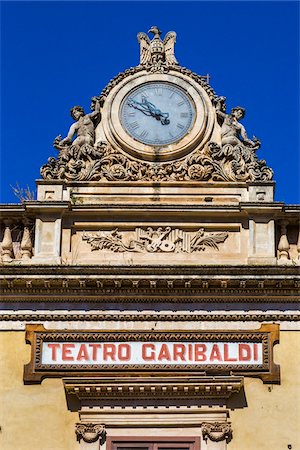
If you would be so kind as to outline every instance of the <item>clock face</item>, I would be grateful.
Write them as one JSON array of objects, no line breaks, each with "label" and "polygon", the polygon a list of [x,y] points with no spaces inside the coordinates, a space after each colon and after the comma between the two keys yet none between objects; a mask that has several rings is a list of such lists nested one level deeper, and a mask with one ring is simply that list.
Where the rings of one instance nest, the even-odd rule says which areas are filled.
[{"label": "clock face", "polygon": [[193,125],[195,117],[195,107],[193,102],[183,90],[174,84],[166,82],[149,82],[141,85],[128,93],[121,104],[120,113],[120,120],[123,127],[129,135],[139,142],[149,145],[156,146],[161,146],[171,144],[180,140],[189,132]]}]

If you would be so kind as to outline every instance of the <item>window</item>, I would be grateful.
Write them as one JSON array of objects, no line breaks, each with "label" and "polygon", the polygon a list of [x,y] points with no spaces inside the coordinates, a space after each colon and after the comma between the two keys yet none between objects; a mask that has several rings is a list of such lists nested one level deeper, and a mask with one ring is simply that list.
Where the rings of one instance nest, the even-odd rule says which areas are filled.
[{"label": "window", "polygon": [[165,437],[161,438],[147,437],[107,437],[107,450],[200,450],[200,438],[196,437]]}]

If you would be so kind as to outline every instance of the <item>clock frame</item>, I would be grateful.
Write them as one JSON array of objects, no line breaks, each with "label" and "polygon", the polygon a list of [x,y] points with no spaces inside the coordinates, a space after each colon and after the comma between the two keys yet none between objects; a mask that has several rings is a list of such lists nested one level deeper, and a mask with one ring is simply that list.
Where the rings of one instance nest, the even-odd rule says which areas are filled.
[{"label": "clock frame", "polygon": [[[192,151],[203,147],[211,135],[214,121],[214,117],[210,99],[204,89],[194,80],[186,75],[171,70],[166,74],[148,73],[140,72],[124,79],[115,86],[110,92],[105,102],[102,113],[102,120],[96,131],[96,141],[105,140],[111,144],[113,148],[120,149],[128,153],[135,158],[155,162],[173,160],[185,156]],[[124,125],[124,119],[122,122],[122,109],[127,99],[142,86],[154,86],[157,82],[158,85],[163,85],[172,87],[183,95],[190,103],[193,112],[191,120],[186,129],[177,139],[177,135],[174,141],[162,143],[149,143],[136,138]],[[156,120],[152,116],[151,119]]]}]

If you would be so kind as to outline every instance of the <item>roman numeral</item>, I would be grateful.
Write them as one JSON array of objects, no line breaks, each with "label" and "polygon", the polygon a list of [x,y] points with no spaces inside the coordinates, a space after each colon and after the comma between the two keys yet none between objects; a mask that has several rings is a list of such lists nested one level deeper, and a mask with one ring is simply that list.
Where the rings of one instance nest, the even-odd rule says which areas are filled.
[{"label": "roman numeral", "polygon": [[136,112],[134,111],[130,111],[129,113],[128,111],[128,116],[135,116],[136,114]]},{"label": "roman numeral", "polygon": [[188,117],[189,113],[187,112],[182,112],[180,113],[180,117],[184,118],[187,117]]},{"label": "roman numeral", "polygon": [[142,91],[141,93],[141,97],[148,97],[149,96],[147,92],[146,91]]},{"label": "roman numeral", "polygon": [[155,90],[155,95],[158,96],[162,96],[163,90],[162,92],[162,88],[160,88],[156,87]]},{"label": "roman numeral", "polygon": [[140,135],[141,138],[146,138],[149,133],[147,132],[149,131],[143,130],[141,134]]},{"label": "roman numeral", "polygon": [[185,102],[183,101],[179,101],[181,102],[177,103],[178,108],[179,107],[183,105],[184,105]]},{"label": "roman numeral", "polygon": [[170,100],[174,95],[174,92],[173,90],[169,96]]},{"label": "roman numeral", "polygon": [[131,128],[134,130],[140,127],[139,123],[136,121],[131,123],[130,124]]},{"label": "roman numeral", "polygon": [[180,129],[184,129],[184,125],[180,123],[177,123],[177,127]]}]

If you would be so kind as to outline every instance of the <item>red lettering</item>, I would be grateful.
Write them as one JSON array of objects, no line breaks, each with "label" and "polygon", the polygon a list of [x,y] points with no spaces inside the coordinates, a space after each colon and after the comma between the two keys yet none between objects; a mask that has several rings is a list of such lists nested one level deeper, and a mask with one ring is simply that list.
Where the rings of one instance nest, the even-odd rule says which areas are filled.
[{"label": "red lettering", "polygon": [[193,346],[192,344],[188,344],[188,357],[189,361],[193,361]]},{"label": "red lettering", "polygon": [[185,354],[186,348],[184,344],[174,344],[173,349],[173,356],[176,362],[179,357],[181,360],[182,361],[186,361],[185,356]]},{"label": "red lettering", "polygon": [[106,361],[109,359],[107,358],[111,358],[112,361],[115,361],[116,348],[115,344],[103,344],[103,360]]},{"label": "red lettering", "polygon": [[253,353],[254,351],[254,360],[257,361],[258,359],[258,347],[257,343],[254,343],[253,347],[254,345]]},{"label": "red lettering", "polygon": [[51,355],[51,359],[54,361],[58,360],[57,359],[57,350],[60,346],[60,344],[56,343],[51,344],[50,342],[48,345],[48,349],[49,348],[52,350]]},{"label": "red lettering", "polygon": [[[155,345],[150,343],[148,344],[143,344],[142,347],[142,356],[143,360],[148,361],[154,361],[155,359]],[[150,350],[150,354],[148,354],[148,350]]]},{"label": "red lettering", "polygon": [[219,349],[218,344],[213,344],[213,345],[210,356],[210,361],[215,361],[213,360],[222,361],[222,358],[221,353]]},{"label": "red lettering", "polygon": [[97,353],[99,348],[101,348],[101,344],[97,344],[91,343],[93,344],[88,344],[92,349],[92,360],[95,361],[97,360]]},{"label": "red lettering", "polygon": [[161,349],[158,356],[158,360],[160,361],[164,359],[170,361],[171,359],[171,357],[167,344],[162,344]]},{"label": "red lettering", "polygon": [[233,362],[237,361],[237,358],[230,358],[229,355],[229,345],[230,344],[226,343],[224,345],[224,361],[229,362]]},{"label": "red lettering", "polygon": [[240,343],[239,346],[239,361],[250,361],[251,359],[251,349],[249,344],[244,344]]},{"label": "red lettering", "polygon": [[131,357],[131,348],[129,344],[120,344],[118,347],[118,357],[120,361],[129,361]]},{"label": "red lettering", "polygon": [[88,361],[89,359],[89,355],[86,346],[86,344],[81,344],[78,352],[77,359],[79,361],[84,360]]},{"label": "red lettering", "polygon": [[62,360],[65,361],[74,361],[74,357],[71,354],[72,349],[75,347],[75,344],[67,344],[63,343],[62,346]]},{"label": "red lettering", "polygon": [[207,349],[207,348],[205,344],[195,344],[195,361],[206,361],[207,357],[206,357],[205,353]]}]

